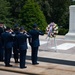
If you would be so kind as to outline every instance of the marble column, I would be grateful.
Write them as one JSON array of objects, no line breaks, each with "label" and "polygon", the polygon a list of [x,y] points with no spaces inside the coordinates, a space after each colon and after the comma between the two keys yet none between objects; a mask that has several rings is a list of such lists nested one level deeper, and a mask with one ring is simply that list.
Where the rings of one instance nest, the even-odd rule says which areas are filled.
[{"label": "marble column", "polygon": [[65,39],[68,40],[75,40],[75,5],[71,5],[70,7],[69,5],[69,15],[70,13],[69,18],[69,32],[65,35]]}]

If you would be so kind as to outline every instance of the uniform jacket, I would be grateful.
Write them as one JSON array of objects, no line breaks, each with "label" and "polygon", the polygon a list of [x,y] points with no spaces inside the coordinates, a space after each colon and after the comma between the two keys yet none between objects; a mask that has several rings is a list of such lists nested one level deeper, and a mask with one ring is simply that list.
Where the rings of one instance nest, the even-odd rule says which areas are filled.
[{"label": "uniform jacket", "polygon": [[13,38],[11,34],[12,33],[7,32],[3,32],[1,36],[3,45],[5,48],[12,48],[13,42]]},{"label": "uniform jacket", "polygon": [[19,34],[19,31],[14,31],[13,34],[15,34],[15,36],[13,38],[13,47],[14,47],[18,48],[17,43],[16,36],[17,35]]},{"label": "uniform jacket", "polygon": [[20,50],[24,50],[28,48],[27,45],[27,38],[30,37],[30,36],[23,33],[20,33],[16,35],[17,44]]},{"label": "uniform jacket", "polygon": [[0,49],[2,46],[1,34],[3,33],[3,29],[4,28],[0,27]]},{"label": "uniform jacket", "polygon": [[29,38],[29,42],[32,47],[36,47],[40,46],[39,37],[39,35],[44,35],[44,33],[42,31],[34,29],[33,29],[30,31],[29,32],[32,37],[32,42]]}]

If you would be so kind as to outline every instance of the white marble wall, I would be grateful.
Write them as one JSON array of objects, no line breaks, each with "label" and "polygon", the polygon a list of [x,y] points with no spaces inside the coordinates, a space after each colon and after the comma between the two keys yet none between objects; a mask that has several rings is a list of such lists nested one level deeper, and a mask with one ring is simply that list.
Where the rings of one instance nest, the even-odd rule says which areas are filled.
[{"label": "white marble wall", "polygon": [[69,8],[69,32],[65,35],[65,39],[68,40],[75,40],[75,5],[71,5]]}]

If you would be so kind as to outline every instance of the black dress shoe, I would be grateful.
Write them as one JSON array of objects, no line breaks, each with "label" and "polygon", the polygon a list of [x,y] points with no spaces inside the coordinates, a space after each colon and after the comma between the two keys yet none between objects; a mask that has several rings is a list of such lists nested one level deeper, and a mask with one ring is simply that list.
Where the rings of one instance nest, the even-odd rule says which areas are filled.
[{"label": "black dress shoe", "polygon": [[38,65],[40,63],[32,63],[32,65]]},{"label": "black dress shoe", "polygon": [[23,66],[25,67],[19,67],[22,69],[27,68],[27,66]]},{"label": "black dress shoe", "polygon": [[0,62],[3,62],[5,60],[0,60]]},{"label": "black dress shoe", "polygon": [[12,67],[12,65],[8,64],[10,65],[5,65],[5,67]]},{"label": "black dress shoe", "polygon": [[15,61],[15,63],[21,63],[19,61]]}]

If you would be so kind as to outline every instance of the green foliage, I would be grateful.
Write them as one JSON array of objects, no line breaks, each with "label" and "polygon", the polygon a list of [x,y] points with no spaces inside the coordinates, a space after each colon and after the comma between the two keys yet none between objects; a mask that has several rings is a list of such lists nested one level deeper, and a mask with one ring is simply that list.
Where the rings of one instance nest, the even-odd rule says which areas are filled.
[{"label": "green foliage", "polygon": [[8,2],[5,0],[0,0],[0,22],[5,22],[3,23],[8,24],[10,22],[9,19],[10,15],[10,11],[9,2]]},{"label": "green foliage", "polygon": [[[69,6],[71,5],[75,5],[75,1],[69,0],[0,0],[0,22],[4,22],[6,24],[4,25],[9,25],[10,27],[14,25],[16,23],[23,25],[27,30],[31,29],[33,24],[36,23],[39,25],[40,29],[44,30],[45,32],[45,28],[47,24],[48,23],[48,24],[53,21],[58,24],[59,27],[62,26],[62,28],[67,29],[69,28]],[[62,29],[58,29],[61,31],[62,31]],[[66,31],[65,29],[65,33],[62,34],[65,34],[66,32]],[[59,32],[60,34],[63,32]],[[46,17],[46,21],[45,19]],[[46,22],[47,20],[47,23]]]},{"label": "green foliage", "polygon": [[64,34],[68,33],[68,29],[63,28],[59,28],[58,32],[59,30],[58,34],[61,35],[66,35]]},{"label": "green foliage", "polygon": [[11,15],[14,19],[18,19],[19,14],[21,10],[21,9],[25,3],[27,1],[25,0],[6,0],[10,2],[10,8],[11,6],[10,12],[11,10]]},{"label": "green foliage", "polygon": [[40,8],[43,12],[46,18],[48,24],[49,23],[52,22],[50,20],[51,16],[50,12],[52,9],[49,3],[50,0],[35,0],[40,6]]},{"label": "green foliage", "polygon": [[40,30],[41,28],[44,32],[47,25],[47,21],[46,23],[45,16],[44,17],[43,13],[40,9],[37,3],[35,2],[33,1],[35,0],[28,0],[27,2],[23,7],[20,14],[21,21],[21,25],[22,25],[28,30],[30,30],[31,29],[33,24],[35,23],[39,26]]},{"label": "green foliage", "polygon": [[66,24],[67,28],[69,24],[67,23],[69,20],[68,15],[69,17],[69,10],[70,0],[50,0],[52,1],[48,1],[50,2],[50,7],[51,5],[52,10],[50,11],[51,17],[50,21],[54,21],[56,23],[60,26],[63,26],[63,28]]},{"label": "green foliage", "polygon": [[[38,1],[36,0],[37,2],[41,7],[42,11],[43,11],[47,21],[47,23],[54,22],[58,24],[58,26],[62,26],[64,28],[69,28],[69,7],[71,4],[72,0],[40,0]],[[74,2],[73,3],[74,5]]]}]

